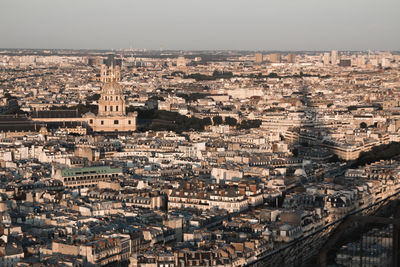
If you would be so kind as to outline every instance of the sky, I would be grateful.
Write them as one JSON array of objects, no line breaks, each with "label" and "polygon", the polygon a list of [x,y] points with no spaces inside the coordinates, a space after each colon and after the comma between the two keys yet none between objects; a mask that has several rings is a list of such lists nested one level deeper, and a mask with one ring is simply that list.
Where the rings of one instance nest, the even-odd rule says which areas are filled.
[{"label": "sky", "polygon": [[400,0],[239,0],[17,0],[0,0],[0,48],[85,49],[150,49],[189,50],[278,50],[282,51],[327,50],[400,50]]}]

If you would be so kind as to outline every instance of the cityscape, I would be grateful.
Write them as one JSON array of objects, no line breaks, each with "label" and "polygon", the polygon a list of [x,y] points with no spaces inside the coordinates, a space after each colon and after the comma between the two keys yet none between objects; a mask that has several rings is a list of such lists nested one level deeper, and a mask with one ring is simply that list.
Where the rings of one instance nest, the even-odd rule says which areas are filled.
[{"label": "cityscape", "polygon": [[[0,267],[27,267],[58,266],[64,267],[107,266],[145,267],[227,266],[400,266],[400,42],[389,44],[398,49],[343,49],[343,45],[333,49],[277,48],[210,49],[204,46],[199,49],[164,47],[150,49],[134,47],[114,49],[101,46],[91,48],[55,45],[51,47],[43,40],[42,48],[30,42],[15,44],[11,42],[19,39],[6,30],[0,31],[0,85]],[[114,28],[119,24],[110,19]]]}]

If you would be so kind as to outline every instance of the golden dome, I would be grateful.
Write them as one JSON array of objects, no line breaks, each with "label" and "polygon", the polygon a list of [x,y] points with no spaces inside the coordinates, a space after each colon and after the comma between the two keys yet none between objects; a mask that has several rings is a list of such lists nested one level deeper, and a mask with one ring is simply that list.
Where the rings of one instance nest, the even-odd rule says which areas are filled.
[{"label": "golden dome", "polygon": [[102,89],[102,94],[113,95],[122,95],[123,93],[123,91],[121,87],[118,83],[114,81],[110,81],[110,82],[105,83]]}]

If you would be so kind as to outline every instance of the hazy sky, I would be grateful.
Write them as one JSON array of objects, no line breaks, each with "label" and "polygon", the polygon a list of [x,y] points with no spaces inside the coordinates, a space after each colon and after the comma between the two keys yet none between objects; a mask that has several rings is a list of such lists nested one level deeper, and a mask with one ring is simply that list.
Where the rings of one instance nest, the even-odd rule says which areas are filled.
[{"label": "hazy sky", "polygon": [[158,49],[191,50],[216,49],[269,50],[400,50],[400,0],[230,0],[11,0],[0,0],[0,48],[85,48],[102,49],[137,48]]}]

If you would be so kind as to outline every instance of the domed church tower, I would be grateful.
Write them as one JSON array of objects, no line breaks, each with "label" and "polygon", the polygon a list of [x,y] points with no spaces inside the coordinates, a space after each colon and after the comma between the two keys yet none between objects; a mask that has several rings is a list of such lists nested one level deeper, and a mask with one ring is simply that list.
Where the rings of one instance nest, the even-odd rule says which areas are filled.
[{"label": "domed church tower", "polygon": [[123,90],[119,84],[120,74],[118,65],[115,67],[111,66],[108,72],[108,77],[105,78],[105,83],[102,89],[101,96],[98,103],[99,113],[100,116],[114,116],[125,115],[126,113],[125,98],[123,94]]},{"label": "domed church tower", "polygon": [[72,115],[69,111],[57,111],[56,117],[50,113],[47,117],[40,116],[33,118],[34,121],[47,122],[79,122],[88,126],[93,132],[127,132],[132,132],[136,130],[136,124],[137,112],[130,112],[126,115],[126,103],[122,88],[119,83],[120,79],[120,70],[118,66],[111,65],[108,69],[104,64],[101,69],[101,80],[104,84],[102,88],[100,99],[98,101],[98,115],[89,112],[80,117],[76,114]]},{"label": "domed church tower", "polygon": [[98,115],[90,114],[86,115],[85,117],[88,121],[89,126],[96,132],[130,132],[136,130],[136,121],[137,113],[135,112],[126,114],[126,106],[125,97],[123,93],[123,90],[119,83],[120,79],[120,70],[118,66],[111,65],[108,69],[104,64],[101,70],[101,79],[104,83],[101,93],[100,99],[98,101]]}]

